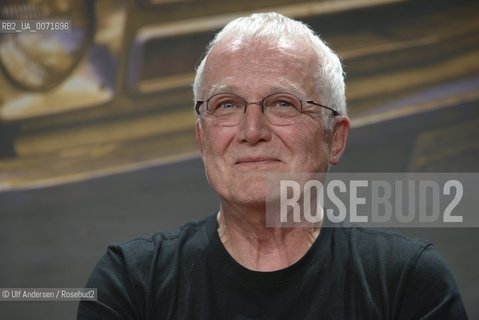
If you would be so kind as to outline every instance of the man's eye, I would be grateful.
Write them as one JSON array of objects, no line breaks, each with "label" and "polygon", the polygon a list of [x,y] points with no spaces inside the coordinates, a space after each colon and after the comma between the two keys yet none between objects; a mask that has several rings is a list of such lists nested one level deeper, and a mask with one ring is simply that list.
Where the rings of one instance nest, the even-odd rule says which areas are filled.
[{"label": "man's eye", "polygon": [[277,102],[277,106],[280,107],[290,107],[293,105],[288,101],[284,100],[280,100]]},{"label": "man's eye", "polygon": [[237,104],[233,102],[229,101],[224,101],[226,102],[222,102],[219,106],[219,108],[227,109],[236,108],[237,106]]},{"label": "man's eye", "polygon": [[282,109],[294,107],[294,105],[291,101],[282,99],[277,99],[279,100],[275,100],[271,105],[272,107],[277,108],[284,108]]},{"label": "man's eye", "polygon": [[224,100],[222,101],[218,101],[214,103],[214,109],[213,111],[217,113],[231,112],[237,110],[239,107],[239,103],[233,100]]}]

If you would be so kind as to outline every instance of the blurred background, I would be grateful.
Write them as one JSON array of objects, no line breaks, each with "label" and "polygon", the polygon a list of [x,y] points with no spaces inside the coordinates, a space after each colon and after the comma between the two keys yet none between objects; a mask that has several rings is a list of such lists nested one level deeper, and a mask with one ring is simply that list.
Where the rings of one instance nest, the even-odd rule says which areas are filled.
[{"label": "blurred background", "polygon": [[[0,33],[0,287],[74,288],[83,286],[89,274],[109,243],[121,242],[137,236],[146,236],[216,212],[218,201],[207,185],[195,145],[193,108],[191,88],[195,68],[207,44],[221,27],[235,17],[257,11],[278,11],[307,23],[342,56],[347,79],[347,97],[352,129],[344,161],[333,170],[347,172],[479,172],[479,5],[478,1],[426,0],[326,0],[320,1],[260,0],[252,1],[186,0],[1,0],[0,20],[69,19],[72,23],[72,32]],[[457,280],[471,319],[479,319],[479,230],[471,228],[443,229],[402,229],[403,234],[433,240],[450,266]],[[0,302],[0,319],[75,319],[77,302]]]}]

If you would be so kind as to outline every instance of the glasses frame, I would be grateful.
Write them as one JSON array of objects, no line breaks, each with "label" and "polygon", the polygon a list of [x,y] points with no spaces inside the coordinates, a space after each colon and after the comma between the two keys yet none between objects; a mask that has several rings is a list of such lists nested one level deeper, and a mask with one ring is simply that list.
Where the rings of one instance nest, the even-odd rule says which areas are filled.
[{"label": "glasses frame", "polygon": [[296,95],[288,92],[276,92],[268,95],[261,100],[256,102],[250,102],[238,95],[232,93],[226,92],[217,93],[205,100],[197,100],[195,106],[195,111],[197,115],[201,115],[199,109],[201,105],[206,104],[206,109],[208,109],[208,104],[211,99],[218,95],[224,94],[228,94],[236,96],[242,99],[245,102],[244,111],[245,114],[248,106],[248,105],[252,104],[256,104],[260,106],[262,114],[264,111],[264,101],[268,98],[274,95],[279,94],[287,94],[296,97],[301,103],[301,107],[300,112],[303,112],[303,103],[315,105],[326,109],[332,111],[333,118],[334,117],[341,115],[339,112],[332,108],[314,101],[312,100],[303,100]]}]

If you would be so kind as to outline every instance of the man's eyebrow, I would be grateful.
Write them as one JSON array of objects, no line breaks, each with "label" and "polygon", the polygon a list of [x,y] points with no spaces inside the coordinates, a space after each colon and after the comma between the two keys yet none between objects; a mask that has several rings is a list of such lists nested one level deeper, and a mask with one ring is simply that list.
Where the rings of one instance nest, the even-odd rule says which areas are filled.
[{"label": "man's eyebrow", "polygon": [[226,85],[214,85],[210,90],[208,94],[208,97],[210,97],[216,94],[221,93],[233,93],[237,92],[238,88],[236,86]]},{"label": "man's eyebrow", "polygon": [[[282,92],[291,93],[303,99],[305,94],[301,88],[293,84],[288,84],[283,86],[275,86],[268,88],[268,92],[265,92],[265,96],[266,95]],[[208,93],[208,97],[212,96],[219,93],[230,93],[237,94],[239,90],[238,86],[232,85],[225,85],[219,84],[221,85],[215,85],[210,89]]]},{"label": "man's eyebrow", "polygon": [[271,93],[277,93],[281,92],[286,93],[290,93],[295,95],[301,98],[304,98],[305,93],[303,89],[302,91],[301,89],[302,88],[295,85],[290,84],[283,86],[275,86],[271,88],[270,87]]}]

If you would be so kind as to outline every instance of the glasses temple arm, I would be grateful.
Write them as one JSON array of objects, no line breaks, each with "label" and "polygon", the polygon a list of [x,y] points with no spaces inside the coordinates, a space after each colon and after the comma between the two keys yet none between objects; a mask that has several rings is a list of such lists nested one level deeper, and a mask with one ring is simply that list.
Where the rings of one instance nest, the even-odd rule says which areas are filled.
[{"label": "glasses temple arm", "polygon": [[205,101],[196,101],[195,107],[195,111],[197,115],[200,115],[199,109],[200,107]]},{"label": "glasses temple arm", "polygon": [[334,109],[330,107],[320,104],[311,100],[309,101],[304,101],[307,103],[319,106],[327,109],[333,112],[333,116],[337,116],[341,114],[340,113]]}]

